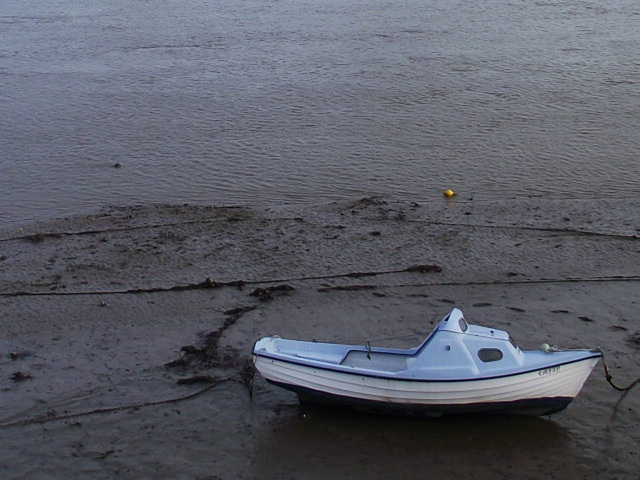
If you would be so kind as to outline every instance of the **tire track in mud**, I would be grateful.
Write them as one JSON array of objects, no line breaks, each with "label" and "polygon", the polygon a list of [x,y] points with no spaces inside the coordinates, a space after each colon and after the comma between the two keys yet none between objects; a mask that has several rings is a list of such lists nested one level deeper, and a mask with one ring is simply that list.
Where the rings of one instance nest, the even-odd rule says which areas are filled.
[{"label": "tire track in mud", "polygon": [[135,294],[193,290],[210,289],[215,289],[225,287],[233,287],[242,288],[246,285],[253,285],[290,282],[295,281],[301,281],[318,280],[340,278],[357,278],[406,272],[427,273],[433,272],[437,273],[442,271],[442,268],[434,264],[426,264],[422,265],[413,265],[405,268],[381,271],[361,272],[351,272],[343,274],[337,274],[300,277],[285,279],[243,280],[237,280],[225,282],[218,282],[209,277],[201,282],[163,287],[156,287],[125,289],[117,290],[85,291],[78,292],[71,291],[63,292],[59,291],[51,292],[31,292],[27,291],[5,292],[0,292],[0,296],[8,297],[31,296],[59,296],[82,295],[126,294]]},{"label": "tire track in mud", "polygon": [[[163,287],[155,287],[112,290],[33,292],[26,291],[6,292],[0,292],[0,297],[59,296],[114,295],[156,293],[195,290],[216,289],[226,287],[233,287],[241,289],[245,286],[276,283],[297,282],[346,278],[357,278],[379,276],[394,274],[416,272],[427,273],[416,269],[422,266],[413,266],[408,268],[391,270],[364,272],[352,272],[341,274],[295,277],[283,279],[237,280],[226,282],[218,282],[208,277],[201,282]],[[507,285],[579,283],[616,282],[635,282],[640,281],[640,275],[615,275],[613,276],[524,279],[507,279],[468,281],[440,281],[421,283],[412,283],[392,285],[331,286],[322,288],[326,290],[388,288],[400,288],[434,286]]]}]

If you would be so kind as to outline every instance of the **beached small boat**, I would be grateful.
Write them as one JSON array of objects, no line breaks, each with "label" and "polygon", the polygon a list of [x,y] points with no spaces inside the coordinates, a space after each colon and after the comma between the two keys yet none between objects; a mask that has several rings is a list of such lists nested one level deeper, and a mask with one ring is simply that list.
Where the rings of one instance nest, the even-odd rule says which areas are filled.
[{"label": "beached small boat", "polygon": [[577,395],[602,354],[599,349],[561,350],[550,348],[533,351],[522,351],[505,331],[467,324],[460,309],[453,309],[418,347],[407,350],[289,340],[275,336],[262,338],[255,343],[253,353],[256,368],[268,382],[297,393],[301,402],[349,405],[375,411],[433,416],[460,413],[497,413],[547,415],[563,410]]}]

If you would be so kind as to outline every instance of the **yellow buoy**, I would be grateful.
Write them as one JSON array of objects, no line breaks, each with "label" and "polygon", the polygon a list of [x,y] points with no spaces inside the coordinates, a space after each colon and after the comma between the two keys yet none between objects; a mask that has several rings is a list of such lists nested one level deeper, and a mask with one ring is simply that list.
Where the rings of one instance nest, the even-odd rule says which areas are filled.
[{"label": "yellow buoy", "polygon": [[450,197],[448,198],[455,196],[455,192],[453,190],[449,189],[448,189],[444,191],[443,194],[446,197]]}]

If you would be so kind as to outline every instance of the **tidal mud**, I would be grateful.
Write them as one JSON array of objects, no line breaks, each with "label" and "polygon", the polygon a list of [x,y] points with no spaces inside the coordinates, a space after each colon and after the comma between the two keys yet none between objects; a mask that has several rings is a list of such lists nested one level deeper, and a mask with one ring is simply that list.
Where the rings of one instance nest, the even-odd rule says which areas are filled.
[{"label": "tidal mud", "polygon": [[115,208],[90,215],[0,229],[0,441],[2,478],[186,478],[303,478],[423,478],[425,473],[439,477],[635,479],[640,468],[639,391],[632,390],[623,400],[607,383],[599,364],[570,408],[550,418],[482,417],[403,419],[299,405],[295,395],[268,385],[252,372],[250,351],[256,339],[268,335],[323,341],[401,347],[416,346],[452,305],[462,308],[470,322],[508,330],[522,348],[533,349],[545,342],[562,348],[602,347],[616,382],[626,385],[640,375],[638,290],[640,283],[640,201],[522,201],[483,203],[458,200],[426,203],[375,197],[306,207],[228,208],[182,205]]}]

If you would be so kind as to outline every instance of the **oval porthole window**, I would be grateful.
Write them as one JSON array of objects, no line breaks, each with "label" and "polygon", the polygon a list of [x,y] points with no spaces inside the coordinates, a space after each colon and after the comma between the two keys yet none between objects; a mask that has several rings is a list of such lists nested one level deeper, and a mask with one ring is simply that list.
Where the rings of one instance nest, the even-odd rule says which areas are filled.
[{"label": "oval porthole window", "polygon": [[459,322],[459,326],[461,330],[463,333],[467,331],[468,327],[468,325],[464,318],[462,317],[460,317]]},{"label": "oval porthole window", "polygon": [[502,360],[503,356],[501,350],[493,348],[485,348],[478,351],[478,357],[484,362],[490,362]]}]

